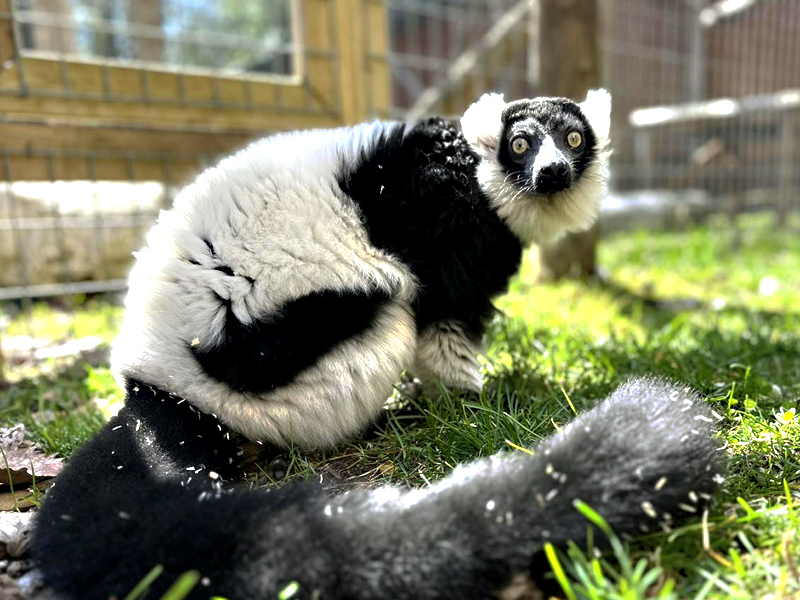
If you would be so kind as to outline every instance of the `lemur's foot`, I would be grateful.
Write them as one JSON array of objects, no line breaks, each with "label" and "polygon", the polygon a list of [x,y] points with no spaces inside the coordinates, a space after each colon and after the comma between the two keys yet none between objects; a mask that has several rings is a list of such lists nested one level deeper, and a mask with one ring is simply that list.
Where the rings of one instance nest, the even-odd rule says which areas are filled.
[{"label": "lemur's foot", "polygon": [[454,378],[443,378],[430,374],[421,381],[421,393],[427,396],[433,397],[441,395],[442,391],[446,390],[459,395],[479,395],[483,387],[483,377],[479,370],[465,372],[462,377]]},{"label": "lemur's foot", "polygon": [[399,383],[396,387],[396,390],[403,400],[414,400],[420,397],[423,392],[423,384],[421,380],[406,372],[402,375]]},{"label": "lemur's foot", "polygon": [[281,454],[274,457],[269,463],[267,467],[267,472],[270,478],[276,482],[284,479],[288,473],[289,465],[289,457],[285,454]]}]

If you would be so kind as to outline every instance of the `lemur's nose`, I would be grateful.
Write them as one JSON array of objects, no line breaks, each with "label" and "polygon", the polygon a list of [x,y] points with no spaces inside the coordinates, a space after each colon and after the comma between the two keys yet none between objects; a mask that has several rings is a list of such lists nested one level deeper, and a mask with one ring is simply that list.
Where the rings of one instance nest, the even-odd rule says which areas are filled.
[{"label": "lemur's nose", "polygon": [[565,190],[571,185],[571,172],[568,165],[564,162],[554,162],[541,168],[535,177],[534,185],[536,192],[547,194]]}]

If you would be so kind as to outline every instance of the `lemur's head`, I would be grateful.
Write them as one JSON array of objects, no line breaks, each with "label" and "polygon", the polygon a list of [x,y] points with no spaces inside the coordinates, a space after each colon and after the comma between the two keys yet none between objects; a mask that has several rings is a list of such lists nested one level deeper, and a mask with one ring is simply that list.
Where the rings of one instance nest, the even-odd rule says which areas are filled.
[{"label": "lemur's head", "polygon": [[482,157],[477,177],[495,208],[511,229],[525,243],[550,241],[568,231],[582,230],[591,225],[597,217],[600,202],[606,191],[608,146],[611,100],[607,90],[590,91],[584,103],[576,103],[566,98],[534,98],[505,103],[502,95],[486,94],[468,108],[461,120],[462,130],[466,138]]}]

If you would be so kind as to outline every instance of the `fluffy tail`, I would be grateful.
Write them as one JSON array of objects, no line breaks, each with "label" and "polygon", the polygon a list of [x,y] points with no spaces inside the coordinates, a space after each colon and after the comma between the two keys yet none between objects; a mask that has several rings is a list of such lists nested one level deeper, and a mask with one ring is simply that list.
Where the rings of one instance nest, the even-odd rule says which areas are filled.
[{"label": "fluffy tail", "polygon": [[422,490],[379,489],[329,497],[312,485],[291,485],[273,491],[223,491],[214,469],[229,462],[235,449],[213,416],[196,413],[189,405],[147,386],[131,384],[126,408],[72,460],[43,503],[34,542],[34,553],[46,582],[61,593],[84,600],[124,597],[157,564],[165,569],[151,587],[155,599],[183,572],[196,569],[202,576],[190,598],[269,599],[421,599],[510,597],[513,586],[531,569],[532,559],[548,541],[557,545],[585,539],[588,521],[573,508],[576,498],[588,503],[620,533],[667,527],[700,511],[720,482],[725,462],[713,438],[713,415],[690,389],[651,379],[639,379],[622,386],[611,397],[538,446],[534,453],[503,453],[462,466],[438,484]]}]

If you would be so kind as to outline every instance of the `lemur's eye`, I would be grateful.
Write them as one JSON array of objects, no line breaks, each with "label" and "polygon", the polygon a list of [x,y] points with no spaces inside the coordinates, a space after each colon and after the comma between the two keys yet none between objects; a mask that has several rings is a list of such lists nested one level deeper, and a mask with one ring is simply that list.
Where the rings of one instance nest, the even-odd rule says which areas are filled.
[{"label": "lemur's eye", "polygon": [[515,137],[511,143],[511,147],[514,153],[518,155],[522,155],[528,150],[530,146],[527,140],[523,137]]},{"label": "lemur's eye", "polygon": [[567,136],[566,140],[569,146],[573,149],[577,149],[583,144],[583,139],[580,133],[576,131],[571,131]]}]

